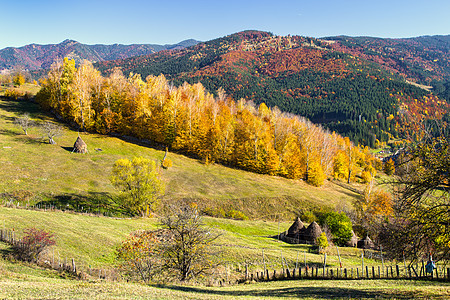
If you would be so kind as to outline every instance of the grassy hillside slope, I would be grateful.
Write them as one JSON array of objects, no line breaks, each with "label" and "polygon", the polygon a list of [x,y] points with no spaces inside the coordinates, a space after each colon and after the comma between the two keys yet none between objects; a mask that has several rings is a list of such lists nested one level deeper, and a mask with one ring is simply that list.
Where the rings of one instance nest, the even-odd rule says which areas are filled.
[{"label": "grassy hillside slope", "polygon": [[[234,299],[238,298],[255,299],[275,299],[290,297],[311,299],[350,298],[366,299],[377,298],[396,298],[401,299],[422,298],[447,299],[449,283],[399,280],[354,280],[350,281],[336,280],[319,280],[285,281],[223,287],[188,286],[173,285],[163,286],[149,286],[133,283],[105,281],[94,278],[83,281],[71,279],[53,271],[9,260],[3,257],[8,253],[7,245],[0,243],[0,287],[0,297],[10,299],[28,298],[91,299]],[[0,225],[9,228],[14,227],[17,235],[21,234],[23,228],[30,226],[44,227],[58,235],[54,253],[75,258],[79,269],[85,270],[88,265],[94,268],[107,268],[114,265],[114,249],[132,230],[154,228],[157,224],[156,219],[117,219],[59,212],[44,212],[7,208],[0,208]],[[267,267],[280,269],[280,256],[281,250],[291,268],[295,265],[297,250],[300,254],[299,264],[303,264],[304,256],[308,265],[320,264],[323,259],[321,255],[309,253],[306,245],[289,245],[266,237],[277,233],[278,223],[259,221],[240,221],[206,218],[206,223],[222,234],[217,242],[224,252],[220,259],[230,266],[230,276],[242,276],[245,271],[236,272],[239,265],[249,264],[250,270],[262,270],[261,251],[265,249],[265,256]],[[355,267],[359,265],[359,249],[340,248],[344,268]],[[337,267],[339,263],[334,249],[330,249],[327,261],[329,266]],[[290,224],[286,222],[280,224],[281,231],[287,229]],[[380,263],[366,259],[365,262],[368,266]]]},{"label": "grassy hillside slope", "polygon": [[[0,193],[26,192],[30,204],[37,199],[48,199],[82,195],[88,200],[100,194],[104,197],[113,197],[117,194],[109,179],[113,163],[120,158],[131,158],[135,156],[142,156],[160,161],[163,157],[165,152],[118,138],[94,134],[79,133],[66,127],[63,136],[55,139],[58,145],[51,145],[41,141],[41,133],[36,129],[31,129],[28,136],[24,135],[20,128],[13,126],[14,118],[24,113],[29,113],[32,118],[39,121],[52,118],[42,113],[34,103],[0,98],[0,163],[3,167],[0,176]],[[173,162],[173,167],[163,171],[162,175],[166,183],[166,192],[165,201],[188,198],[199,203],[200,207],[222,207],[227,210],[232,208],[237,209],[254,218],[275,218],[282,217],[291,219],[301,207],[350,205],[357,194],[329,182],[319,189],[300,181],[255,174],[218,165],[205,165],[198,161],[170,152],[168,156]],[[87,144],[90,152],[85,155],[71,153],[73,144],[79,134]]]}]

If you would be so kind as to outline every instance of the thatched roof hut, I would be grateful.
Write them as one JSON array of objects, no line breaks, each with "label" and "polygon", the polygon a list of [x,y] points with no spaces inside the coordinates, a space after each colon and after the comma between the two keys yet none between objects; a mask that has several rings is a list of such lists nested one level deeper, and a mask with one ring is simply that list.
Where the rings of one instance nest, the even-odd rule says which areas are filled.
[{"label": "thatched roof hut", "polygon": [[295,238],[299,238],[299,235],[303,233],[305,231],[305,227],[303,223],[298,216],[296,219],[289,229],[288,228],[287,236]]},{"label": "thatched roof hut", "polygon": [[308,241],[315,242],[320,235],[321,235],[322,231],[319,225],[314,221],[308,226],[308,227],[305,231],[305,237]]},{"label": "thatched roof hut", "polygon": [[355,234],[353,230],[351,231],[352,233],[352,237],[346,242],[346,246],[351,247],[357,247],[358,242],[358,238]]},{"label": "thatched roof hut", "polygon": [[358,241],[357,246],[358,248],[367,249],[371,249],[375,248],[375,246],[372,240],[367,236],[363,239]]},{"label": "thatched roof hut", "polygon": [[73,151],[71,152],[82,153],[86,153],[88,152],[86,143],[78,136],[78,137],[75,143],[74,142]]}]

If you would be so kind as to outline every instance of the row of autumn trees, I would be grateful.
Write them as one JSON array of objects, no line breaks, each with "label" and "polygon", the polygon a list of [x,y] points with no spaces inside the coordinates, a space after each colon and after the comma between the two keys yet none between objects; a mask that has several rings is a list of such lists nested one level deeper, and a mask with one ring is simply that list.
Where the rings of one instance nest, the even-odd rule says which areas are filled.
[{"label": "row of autumn trees", "polygon": [[270,109],[263,103],[257,107],[252,103],[242,99],[236,102],[227,97],[223,89],[219,89],[216,96],[209,94],[200,83],[190,85],[186,83],[176,88],[162,76],[148,76],[144,82],[139,74],[132,74],[127,78],[117,69],[109,77],[103,77],[88,61],[76,68],[74,61],[66,58],[63,62],[54,64],[45,79],[41,81],[42,88],[36,97],[39,103],[63,119],[78,126],[82,130],[98,132],[104,134],[112,133],[132,136],[162,144],[176,150],[199,158],[206,162],[216,162],[263,174],[278,175],[290,178],[302,179],[319,187],[327,176],[332,176],[350,181],[360,174],[367,182],[375,173],[375,162],[368,150],[353,146],[349,139],[327,131],[303,118],[285,113],[276,108]]}]

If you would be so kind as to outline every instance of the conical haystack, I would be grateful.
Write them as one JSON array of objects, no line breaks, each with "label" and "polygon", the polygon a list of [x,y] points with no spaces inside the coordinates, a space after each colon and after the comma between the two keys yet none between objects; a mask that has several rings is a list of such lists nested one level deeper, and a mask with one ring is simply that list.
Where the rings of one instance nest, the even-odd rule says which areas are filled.
[{"label": "conical haystack", "polygon": [[322,231],[319,225],[314,221],[308,227],[305,232],[305,239],[306,237],[308,241],[312,242],[316,242],[317,238],[322,234]]},{"label": "conical haystack", "polygon": [[358,238],[355,234],[353,230],[350,232],[352,232],[352,236],[346,243],[347,246],[350,247],[357,247],[358,242]]},{"label": "conical haystack", "polygon": [[291,226],[288,230],[287,236],[295,238],[299,238],[299,236],[305,229],[303,222],[301,221],[299,217],[297,217],[293,224]]},{"label": "conical haystack", "polygon": [[78,136],[78,137],[75,143],[74,142],[73,151],[71,152],[82,153],[86,153],[88,152],[86,143]]},{"label": "conical haystack", "polygon": [[363,239],[358,241],[358,248],[367,249],[371,249],[375,248],[375,246],[372,240],[367,236]]}]

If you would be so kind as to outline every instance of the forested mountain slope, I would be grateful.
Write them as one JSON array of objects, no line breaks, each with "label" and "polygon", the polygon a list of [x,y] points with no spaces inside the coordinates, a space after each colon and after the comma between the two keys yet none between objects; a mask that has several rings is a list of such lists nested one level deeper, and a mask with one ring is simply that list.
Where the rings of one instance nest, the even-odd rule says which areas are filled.
[{"label": "forested mountain slope", "polygon": [[281,110],[303,116],[352,138],[354,142],[374,146],[377,139],[383,141],[403,135],[412,121],[427,118],[439,118],[449,110],[447,102],[426,90],[405,82],[405,78],[413,79],[376,61],[352,51],[339,40],[322,40],[298,36],[275,36],[270,33],[255,31],[245,31],[179,50],[164,51],[154,54],[107,62],[100,62],[95,66],[106,74],[118,67],[127,75],[131,72],[141,74],[143,78],[151,74],[156,75],[163,74],[176,85],[180,85],[185,81],[189,83],[201,82],[208,90],[214,93],[221,87],[235,99],[245,98],[253,101],[257,104],[264,102],[270,107],[278,106]]}]

